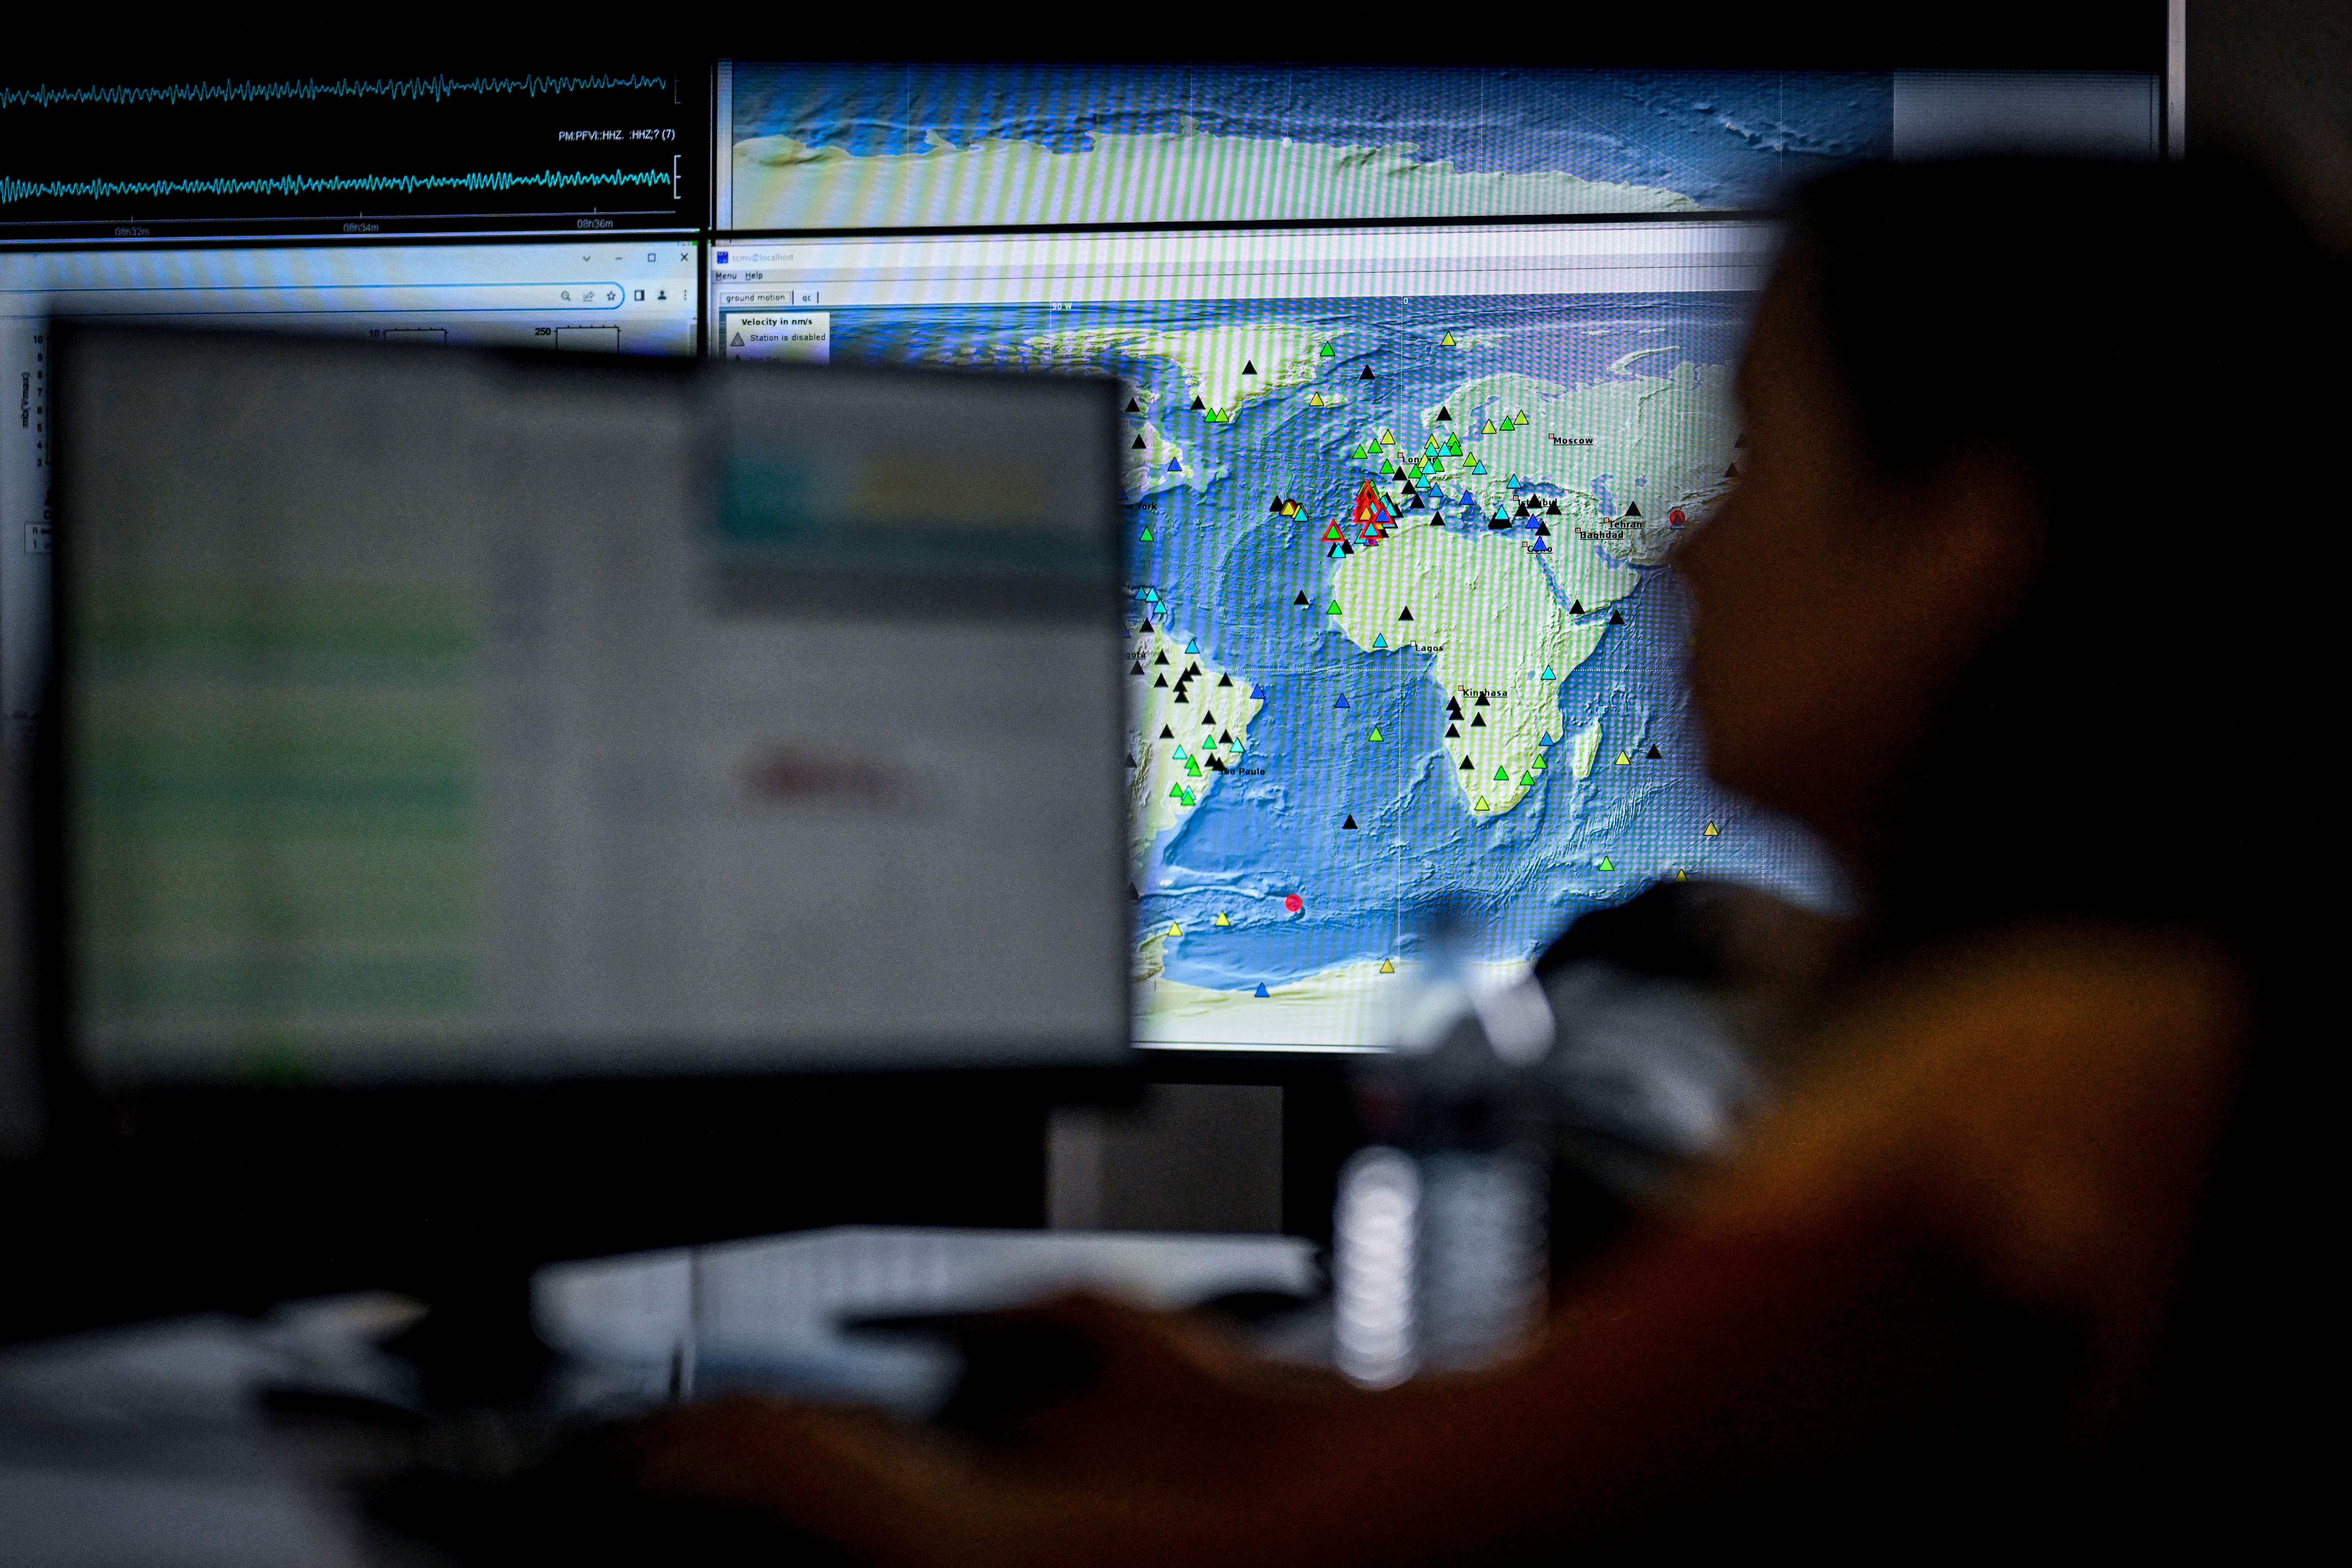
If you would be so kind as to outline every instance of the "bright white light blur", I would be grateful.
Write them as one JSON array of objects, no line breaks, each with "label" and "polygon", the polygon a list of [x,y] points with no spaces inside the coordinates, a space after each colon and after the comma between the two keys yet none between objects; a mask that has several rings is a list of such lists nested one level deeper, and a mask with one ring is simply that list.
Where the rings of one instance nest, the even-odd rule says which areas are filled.
[{"label": "bright white light blur", "polygon": [[1339,1370],[1358,1384],[1380,1389],[1403,1382],[1414,1370],[1414,1289],[1420,1181],[1413,1161],[1396,1149],[1374,1147],[1357,1153],[1342,1174],[1335,1226],[1335,1351]]}]

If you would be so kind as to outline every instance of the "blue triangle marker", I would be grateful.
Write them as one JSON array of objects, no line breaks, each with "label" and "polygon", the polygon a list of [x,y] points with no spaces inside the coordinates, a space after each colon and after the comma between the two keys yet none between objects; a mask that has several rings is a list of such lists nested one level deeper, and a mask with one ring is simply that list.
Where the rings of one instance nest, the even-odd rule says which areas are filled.
[{"label": "blue triangle marker", "polygon": [[1342,693],[1334,703],[1335,710],[1344,710],[1349,707],[1349,699]]},{"label": "blue triangle marker", "polygon": [[1164,471],[1169,472],[1181,472],[1181,462],[1177,459],[1171,458],[1168,463]]},{"label": "blue triangle marker", "polygon": [[1266,986],[1262,983],[1255,987],[1255,996],[1258,998],[1266,998],[1269,994]]}]

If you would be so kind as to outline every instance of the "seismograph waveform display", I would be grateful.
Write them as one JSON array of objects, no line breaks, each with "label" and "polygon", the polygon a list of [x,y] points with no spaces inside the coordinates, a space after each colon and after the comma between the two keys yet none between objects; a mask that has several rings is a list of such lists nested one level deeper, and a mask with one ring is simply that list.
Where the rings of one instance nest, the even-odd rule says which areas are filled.
[{"label": "seismograph waveform display", "polygon": [[73,107],[172,107],[213,104],[260,104],[373,100],[445,103],[458,98],[551,97],[588,92],[668,89],[673,82],[666,76],[630,73],[613,75],[438,76],[366,79],[191,82],[148,86],[0,87],[0,109]]},{"label": "seismograph waveform display", "polygon": [[231,176],[120,181],[108,179],[27,181],[0,175],[0,205],[43,198],[79,197],[100,200],[121,197],[220,196],[271,195],[286,197],[340,193],[395,193],[406,195],[441,190],[504,191],[525,187],[551,190],[668,186],[673,177],[669,170],[613,170],[608,172],[471,173],[457,174],[278,175],[247,178]]}]

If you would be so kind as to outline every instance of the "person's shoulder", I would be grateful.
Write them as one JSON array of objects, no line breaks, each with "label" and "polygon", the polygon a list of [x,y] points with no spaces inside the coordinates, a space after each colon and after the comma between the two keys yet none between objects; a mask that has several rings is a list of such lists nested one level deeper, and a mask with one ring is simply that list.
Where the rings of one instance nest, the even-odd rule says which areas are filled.
[{"label": "person's shoulder", "polygon": [[1967,1085],[1966,1104],[1985,1115],[2015,1115],[2088,1091],[2113,1101],[2116,1073],[2199,1076],[2235,1058],[2247,1024],[2249,1001],[2241,969],[2228,950],[2194,935],[2100,925],[2052,923],[2015,928],[1912,954],[1856,985],[1823,1025],[1830,1059],[1874,1059],[1880,1076],[1910,1082]]},{"label": "person's shoulder", "polygon": [[2250,1004],[2242,972],[2226,950],[2191,936],[2109,927],[2050,925],[2017,928],[1908,956],[1854,985],[1822,1025],[1815,1078],[1796,1088],[1753,1149],[1759,1185],[1788,1202],[1837,1189],[1906,1212],[1906,1222],[1937,1230],[2019,1295],[2068,1299],[2103,1317],[2158,1288],[2191,1221],[2246,1042]]}]

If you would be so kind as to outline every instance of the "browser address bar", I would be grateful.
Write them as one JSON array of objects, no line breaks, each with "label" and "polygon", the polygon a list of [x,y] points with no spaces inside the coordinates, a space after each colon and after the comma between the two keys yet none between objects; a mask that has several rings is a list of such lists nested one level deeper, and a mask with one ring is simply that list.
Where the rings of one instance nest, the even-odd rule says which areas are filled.
[{"label": "browser address bar", "polygon": [[0,311],[11,314],[86,317],[363,313],[407,314],[467,312],[614,310],[629,300],[631,291],[614,280],[537,282],[532,283],[372,285],[202,286],[118,289],[18,289],[0,291]]}]

